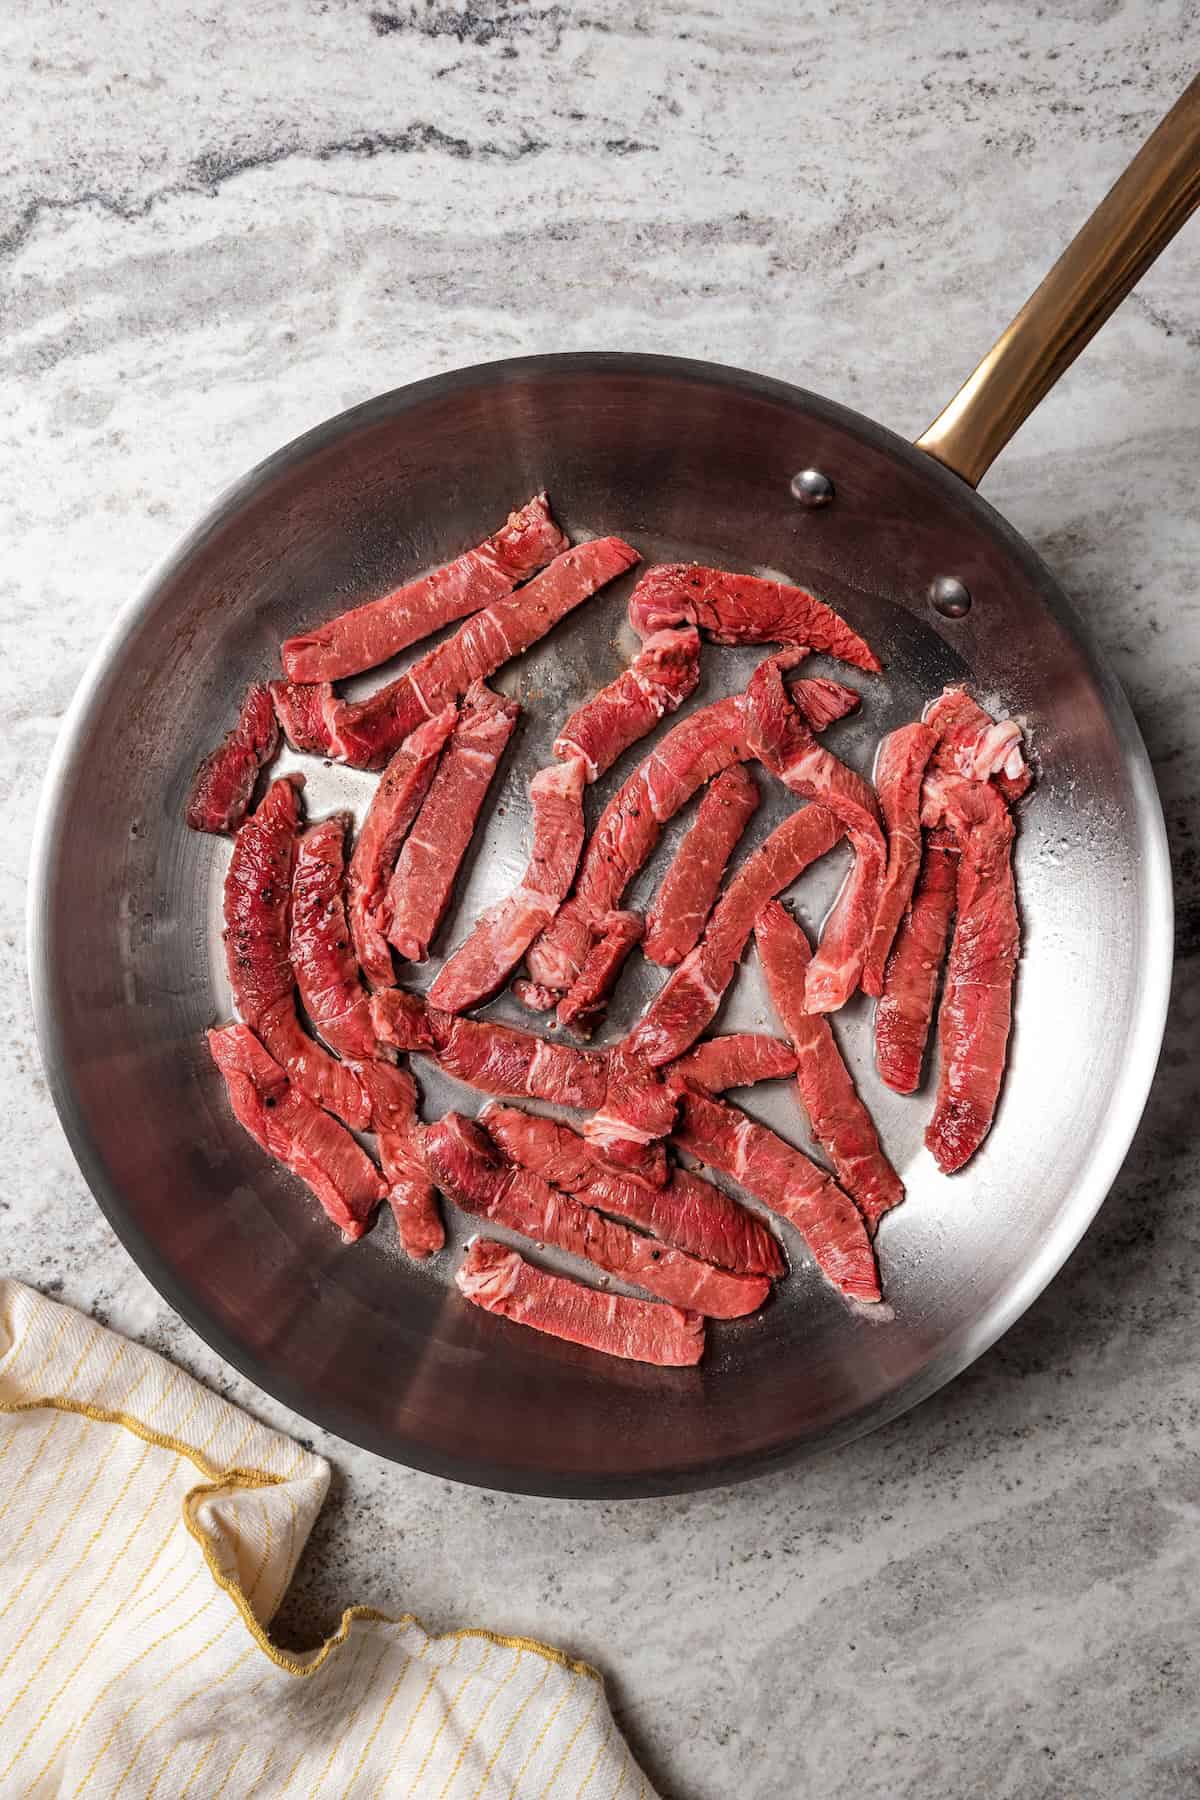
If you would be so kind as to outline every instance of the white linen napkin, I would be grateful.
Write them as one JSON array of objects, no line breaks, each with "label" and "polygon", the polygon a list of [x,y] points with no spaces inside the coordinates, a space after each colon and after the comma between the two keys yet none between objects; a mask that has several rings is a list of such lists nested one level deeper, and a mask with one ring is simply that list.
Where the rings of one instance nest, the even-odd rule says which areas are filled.
[{"label": "white linen napkin", "polygon": [[431,1637],[413,1616],[392,1620],[366,1605],[348,1607],[336,1632],[316,1651],[294,1656],[273,1646],[268,1631],[329,1485],[329,1465],[241,1413],[166,1361],[15,1281],[0,1281],[0,1796],[214,1797],[408,1795],[429,1800],[655,1800],[616,1728],[597,1672],[543,1645],[477,1628]]}]

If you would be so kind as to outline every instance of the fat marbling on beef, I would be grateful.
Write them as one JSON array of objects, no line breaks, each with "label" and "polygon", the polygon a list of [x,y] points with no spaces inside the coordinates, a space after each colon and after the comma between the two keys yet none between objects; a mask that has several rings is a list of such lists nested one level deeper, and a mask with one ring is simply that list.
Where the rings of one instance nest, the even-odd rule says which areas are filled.
[{"label": "fat marbling on beef", "polygon": [[281,725],[293,747],[332,757],[358,767],[378,768],[413,729],[536,642],[573,609],[639,560],[636,551],[616,537],[595,539],[566,550],[521,589],[479,611],[396,680],[358,703],[336,698],[329,683],[272,682],[271,691]]},{"label": "fat marbling on beef", "polygon": [[1009,802],[1023,797],[1033,778],[1023,753],[1023,733],[1020,723],[1012,718],[996,721],[961,687],[950,686],[924,710],[923,723],[937,734],[938,742],[932,758],[933,771],[981,781],[992,779]]},{"label": "fat marbling on beef", "polygon": [[287,639],[282,648],[283,667],[289,680],[301,683],[331,681],[375,667],[442,626],[477,611],[507,594],[566,548],[568,542],[551,515],[545,492],[510,514],[503,528],[448,564],[373,601],[360,605],[310,632]]},{"label": "fat marbling on beef", "polygon": [[704,1348],[704,1322],[701,1313],[634,1297],[603,1293],[566,1277],[553,1275],[528,1263],[515,1251],[492,1240],[476,1238],[470,1245],[455,1280],[460,1291],[470,1302],[484,1310],[547,1335],[609,1355],[663,1367],[692,1366],[700,1361]]}]

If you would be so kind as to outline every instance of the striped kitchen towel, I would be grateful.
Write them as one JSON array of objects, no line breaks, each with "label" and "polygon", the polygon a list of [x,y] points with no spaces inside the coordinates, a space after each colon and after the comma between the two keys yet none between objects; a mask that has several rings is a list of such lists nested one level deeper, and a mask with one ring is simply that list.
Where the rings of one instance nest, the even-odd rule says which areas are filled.
[{"label": "striped kitchen towel", "polygon": [[267,1632],[328,1488],[328,1464],[256,1422],[159,1357],[14,1281],[0,1281],[0,1795],[213,1799],[223,1796],[409,1796],[436,1800],[655,1800],[616,1728],[597,1672],[539,1644],[474,1628],[431,1637],[412,1616],[393,1620],[365,1605],[347,1609],[336,1632],[315,1651],[293,1655],[274,1647]]}]

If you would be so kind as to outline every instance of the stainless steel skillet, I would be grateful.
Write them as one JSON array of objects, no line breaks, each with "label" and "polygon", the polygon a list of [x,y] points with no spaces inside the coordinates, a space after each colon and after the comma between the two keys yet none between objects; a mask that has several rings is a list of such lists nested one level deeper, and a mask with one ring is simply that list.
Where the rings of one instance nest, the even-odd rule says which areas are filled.
[{"label": "stainless steel skillet", "polygon": [[[930,1393],[986,1348],[1047,1283],[1093,1217],[1134,1133],[1158,1054],[1170,972],[1171,902],[1162,820],[1145,752],[1123,697],[1042,563],[972,488],[999,449],[1200,198],[1200,85],[1195,82],[996,348],[915,449],[874,423],[799,389],[722,367],[632,355],[549,356],[488,365],[417,384],[360,406],[290,444],[226,494],[122,617],[78,693],[49,771],[39,825],[31,899],[31,966],[43,1056],[65,1129],[102,1207],[142,1268],[201,1335],[261,1386],[327,1427],[397,1460],[489,1486],[579,1496],[646,1494],[722,1482],[870,1429]],[[802,1258],[762,1317],[718,1330],[699,1370],[664,1372],[610,1362],[474,1314],[453,1295],[446,1266],[417,1271],[399,1255],[388,1224],[347,1250],[290,1178],[270,1166],[233,1122],[203,1048],[202,1029],[227,1010],[218,932],[225,846],[185,831],[182,804],[193,765],[227,726],[245,682],[273,670],[282,637],[476,541],[517,501],[544,484],[569,530],[621,533],[651,558],[681,557],[790,574],[842,608],[886,661],[883,680],[863,678],[864,712],[830,741],[863,767],[877,738],[954,677],[1027,719],[1042,776],[1022,819],[1018,872],[1026,935],[1010,1075],[992,1138],[964,1175],[943,1180],[919,1146],[929,1100],[890,1097],[871,1075],[868,1014],[856,1003],[838,1026],[911,1197],[880,1233],[887,1304],[868,1317],[844,1307]],[[565,710],[621,666],[624,591],[587,605],[500,679],[527,702],[523,726],[442,948],[454,942],[479,906],[506,888],[523,859],[525,788]],[[310,764],[309,810],[363,805],[372,778]],[[754,656],[710,647],[698,703],[741,685]],[[770,1023],[753,963],[748,964],[720,1023]],[[654,984],[636,963],[617,994],[609,1034],[624,1030]],[[802,1142],[791,1096],[782,1087],[748,1104]],[[796,897],[814,925],[841,872],[834,858]],[[430,1114],[469,1096],[421,1067]],[[760,836],[785,810],[772,794],[755,823]]]}]

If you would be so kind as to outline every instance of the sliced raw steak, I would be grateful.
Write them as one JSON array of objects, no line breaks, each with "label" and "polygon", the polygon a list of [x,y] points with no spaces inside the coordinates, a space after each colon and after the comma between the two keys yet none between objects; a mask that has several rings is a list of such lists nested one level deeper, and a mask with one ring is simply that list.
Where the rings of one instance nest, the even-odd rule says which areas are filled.
[{"label": "sliced raw steak", "polygon": [[446,1073],[483,1092],[499,1096],[528,1097],[581,1110],[595,1110],[603,1105],[608,1081],[607,1057],[545,1040],[534,1034],[491,1022],[472,1020],[430,1010],[427,1016],[435,1044],[428,1053]]},{"label": "sliced raw steak", "polygon": [[[711,777],[752,755],[746,735],[741,696],[734,695],[697,710],[674,726],[608,803],[585,849],[575,893],[546,932],[533,945],[526,961],[532,981],[531,999],[566,992],[579,975],[602,921],[618,908],[626,887],[652,854],[664,826]],[[855,691],[829,681],[796,682],[791,692],[796,705],[816,730],[854,709],[860,701]]]},{"label": "sliced raw steak", "polygon": [[695,819],[684,837],[647,916],[643,953],[652,962],[664,966],[676,966],[700,939],[729,861],[761,799],[756,782],[744,765],[738,764],[718,774],[701,800]]},{"label": "sliced raw steak", "polygon": [[734,1033],[705,1040],[663,1071],[670,1086],[689,1085],[713,1095],[734,1087],[753,1085],[761,1081],[785,1078],[796,1070],[797,1058],[790,1046],[779,1039],[763,1034]]},{"label": "sliced raw steak", "polygon": [[978,1149],[991,1127],[1004,1071],[1012,1008],[1012,989],[1021,945],[1012,864],[1014,828],[1006,803],[992,783],[944,775],[927,781],[925,817],[929,824],[947,823],[961,846],[956,891],[956,917],[938,1023],[940,1058],[938,1093],[925,1141],[944,1173],[961,1168]]},{"label": "sliced raw steak", "polygon": [[186,811],[186,821],[190,829],[213,833],[233,832],[246,816],[260,770],[272,759],[278,747],[279,731],[268,688],[256,683],[246,691],[236,724],[220,745],[203,760],[194,775]]},{"label": "sliced raw steak", "polygon": [[329,684],[271,683],[271,691],[281,725],[292,745],[360,767],[378,768],[415,727],[535,643],[575,607],[638,560],[637,553],[618,538],[596,539],[566,550],[522,589],[478,612],[445,641],[436,646],[395,681],[358,703],[336,699]]},{"label": "sliced raw steak", "polygon": [[312,1189],[325,1211],[349,1241],[362,1237],[376,1204],[386,1195],[385,1183],[368,1157],[348,1131],[306,1096],[245,1025],[235,1024],[207,1033],[211,1053],[226,1082],[231,1105],[240,1123],[269,1154],[283,1163]]},{"label": "sliced raw steak", "polygon": [[564,1123],[496,1103],[485,1108],[481,1118],[489,1133],[511,1159],[589,1206],[615,1216],[700,1259],[735,1272],[778,1276],[784,1268],[781,1252],[770,1232],[747,1209],[703,1178],[677,1167],[666,1187],[656,1189],[595,1164],[585,1140]]},{"label": "sliced raw steak", "polygon": [[874,793],[866,782],[819,743],[783,685],[782,670],[797,653],[787,652],[763,662],[748,684],[745,701],[748,740],[755,754],[795,794],[816,799],[842,821],[855,851],[855,863],[832,910],[806,982],[805,1003],[811,1011],[837,1010],[857,988],[878,904],[887,860]]},{"label": "sliced raw steak", "polygon": [[530,783],[533,821],[530,859],[520,884],[512,893],[480,914],[472,933],[443,966],[429,992],[429,1003],[440,1010],[457,1013],[471,1009],[501,989],[539,932],[552,920],[572,884],[585,834],[583,799],[586,769],[583,759],[577,756],[539,771]]},{"label": "sliced raw steak", "polygon": [[936,733],[920,723],[906,725],[887,735],[881,742],[876,761],[875,784],[887,831],[887,866],[863,968],[862,986],[867,995],[881,995],[886,961],[901,920],[908,908],[920,865],[922,849],[920,818],[921,788],[925,770],[937,742]]},{"label": "sliced raw steak", "polygon": [[735,1318],[758,1309],[771,1288],[766,1278],[728,1273],[628,1229],[553,1188],[535,1174],[506,1161],[479,1124],[453,1112],[429,1127],[425,1135],[426,1164],[437,1186],[464,1209],[531,1239],[588,1259],[607,1272],[675,1304],[687,1306],[712,1317]]},{"label": "sliced raw steak", "polygon": [[327,1108],[355,1128],[365,1129],[370,1119],[370,1104],[356,1076],[305,1033],[296,1012],[294,976],[289,954],[288,917],[299,813],[298,793],[304,778],[292,775],[273,782],[256,811],[243,824],[236,835],[224,890],[225,944],[228,971],[237,1010],[289,1076],[316,1104]]},{"label": "sliced raw steak", "polygon": [[958,854],[950,832],[933,832],[927,838],[921,870],[909,910],[901,924],[886,966],[882,994],[875,1008],[875,1063],[884,1082],[897,1093],[912,1093],[919,1087],[934,1004],[954,912]]},{"label": "sliced raw steak", "polygon": [[455,1279],[465,1298],[484,1310],[559,1339],[610,1355],[664,1367],[688,1366],[700,1362],[704,1348],[704,1323],[700,1313],[627,1296],[604,1294],[581,1283],[537,1269],[513,1250],[492,1240],[474,1239]]},{"label": "sliced raw steak", "polygon": [[301,683],[331,681],[375,667],[444,625],[475,612],[504,596],[567,548],[568,541],[551,516],[544,492],[513,513],[498,532],[434,572],[347,612],[311,632],[288,639],[282,647],[283,668],[289,680]]},{"label": "sliced raw steak", "polygon": [[648,638],[632,664],[619,677],[591,697],[569,717],[554,743],[554,755],[565,760],[577,755],[584,759],[589,783],[599,778],[631,745],[645,736],[664,715],[674,711],[694,691],[699,675],[700,640],[691,626],[682,629],[660,631]]},{"label": "sliced raw steak", "polygon": [[767,900],[786,889],[812,862],[828,852],[843,835],[842,823],[821,806],[807,806],[792,814],[743,862],[716,906],[700,944],[676,968],[626,1039],[627,1048],[657,1067],[674,1061],[687,1051],[714,1018],[736,969],[757,917]]},{"label": "sliced raw steak", "polygon": [[452,704],[418,727],[395,752],[375,789],[351,857],[349,873],[349,913],[352,933],[360,964],[370,987],[385,988],[395,984],[394,965],[386,934],[388,925],[387,894],[398,853],[427,793],[444,746],[456,724],[458,710]]},{"label": "sliced raw steak", "polygon": [[692,564],[651,566],[640,579],[630,600],[630,624],[640,636],[686,620],[706,631],[716,642],[730,645],[775,642],[806,645],[871,672],[882,667],[867,644],[833,610],[802,589],[779,582]]},{"label": "sliced raw steak", "polygon": [[476,682],[468,691],[465,703],[410,832],[400,850],[387,894],[388,941],[407,961],[422,962],[428,957],[430,945],[447,907],[460,866],[468,848],[487,793],[519,717],[519,705]]},{"label": "sliced raw steak", "polygon": [[881,1298],[875,1260],[863,1219],[853,1203],[815,1163],[734,1106],[691,1091],[684,1092],[674,1141],[709,1166],[727,1173],[803,1234],[815,1261],[829,1281],[847,1296],[869,1302]]},{"label": "sliced raw steak", "polygon": [[805,933],[778,901],[770,902],[755,925],[755,938],[771,998],[799,1058],[795,1082],[815,1137],[829,1157],[842,1187],[855,1199],[873,1236],[883,1215],[904,1200],[904,1186],[880,1147],[875,1127],[846,1066],[827,1016],[807,1013],[803,1007],[804,977],[812,955]]}]

